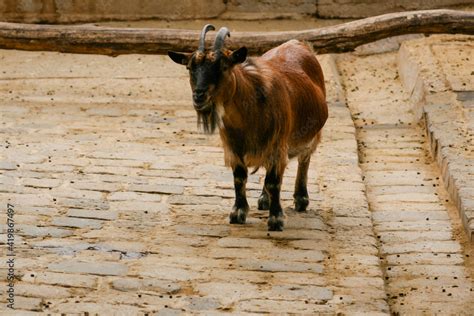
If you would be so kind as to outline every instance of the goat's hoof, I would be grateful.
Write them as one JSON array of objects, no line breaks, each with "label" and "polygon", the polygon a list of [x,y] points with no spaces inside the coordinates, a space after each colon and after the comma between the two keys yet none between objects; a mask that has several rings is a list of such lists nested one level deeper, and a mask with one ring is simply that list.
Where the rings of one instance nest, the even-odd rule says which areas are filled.
[{"label": "goat's hoof", "polygon": [[268,220],[268,230],[271,231],[283,231],[284,224],[284,220],[283,216],[275,216],[271,215]]},{"label": "goat's hoof", "polygon": [[248,214],[248,209],[244,208],[234,208],[234,209],[230,214],[230,224],[245,224],[246,220],[247,212]]},{"label": "goat's hoof", "polygon": [[270,206],[270,202],[267,194],[261,194],[258,200],[258,210],[269,210]]},{"label": "goat's hoof", "polygon": [[298,212],[305,212],[309,203],[309,201],[308,197],[304,196],[299,196],[301,197],[295,197],[295,211]]}]

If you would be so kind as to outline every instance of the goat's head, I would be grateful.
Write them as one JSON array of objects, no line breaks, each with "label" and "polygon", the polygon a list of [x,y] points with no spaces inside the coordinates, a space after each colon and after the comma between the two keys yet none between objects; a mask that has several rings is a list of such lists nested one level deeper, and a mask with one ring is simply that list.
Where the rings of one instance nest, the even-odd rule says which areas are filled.
[{"label": "goat's head", "polygon": [[213,25],[208,24],[203,27],[200,37],[198,49],[192,53],[185,53],[169,51],[168,55],[174,62],[186,66],[190,74],[190,82],[193,94],[193,101],[194,107],[198,114],[199,123],[203,123],[204,131],[212,133],[215,129],[217,122],[217,116],[214,102],[218,94],[227,87],[222,87],[221,82],[226,81],[230,69],[235,65],[243,62],[247,56],[247,50],[244,46],[232,52],[224,48],[224,42],[226,37],[231,35],[227,27],[222,27],[217,34],[215,40],[213,48],[207,51],[205,48],[205,36],[208,31],[216,29]]}]

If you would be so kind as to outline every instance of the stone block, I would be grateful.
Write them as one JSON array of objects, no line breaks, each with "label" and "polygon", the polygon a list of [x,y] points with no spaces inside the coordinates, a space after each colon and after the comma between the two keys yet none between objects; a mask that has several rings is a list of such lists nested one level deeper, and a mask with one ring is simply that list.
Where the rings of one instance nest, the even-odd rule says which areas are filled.
[{"label": "stone block", "polygon": [[71,273],[80,273],[98,275],[114,275],[118,276],[126,274],[128,270],[127,266],[123,264],[111,262],[91,262],[69,261],[65,261],[58,263],[53,263],[48,265],[48,269],[54,271],[58,272]]},{"label": "stone block", "polygon": [[46,272],[26,271],[22,280],[34,283],[46,284],[62,286],[67,287],[75,287],[95,289],[99,280],[97,276],[66,273]]},{"label": "stone block", "polygon": [[84,228],[99,229],[101,228],[103,223],[102,221],[88,218],[66,217],[57,217],[52,220],[52,225],[57,226],[69,227],[76,228]]},{"label": "stone block", "polygon": [[287,261],[259,260],[257,259],[241,259],[236,261],[236,264],[241,268],[247,270],[253,271],[276,272],[281,272],[285,271],[292,272],[304,272],[323,273],[323,267],[321,264],[315,263],[291,262]]},{"label": "stone block", "polygon": [[73,209],[69,209],[67,213],[67,216],[71,217],[84,218],[90,219],[109,220],[113,220],[117,219],[118,215],[117,212],[108,210],[107,211],[99,210],[95,210]]},{"label": "stone block", "polygon": [[19,283],[15,285],[15,291],[16,295],[30,297],[49,299],[65,298],[70,297],[74,294],[67,288],[63,287],[47,285],[40,285],[24,283]]},{"label": "stone block", "polygon": [[48,226],[44,226],[30,225],[23,224],[21,225],[16,225],[19,230],[19,234],[22,235],[32,237],[44,237],[48,236],[55,237],[66,237],[71,235],[74,233],[70,229],[66,229]]},{"label": "stone block", "polygon": [[152,291],[157,293],[172,294],[179,292],[181,290],[181,286],[177,283],[171,281],[167,281],[155,279],[147,279],[125,278],[116,279],[111,282],[113,288],[122,291]]}]

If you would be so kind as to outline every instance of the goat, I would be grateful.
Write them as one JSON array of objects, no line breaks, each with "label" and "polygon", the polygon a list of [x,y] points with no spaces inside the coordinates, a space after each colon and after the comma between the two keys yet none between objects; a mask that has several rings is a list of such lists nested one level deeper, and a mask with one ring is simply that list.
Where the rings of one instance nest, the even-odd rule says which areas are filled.
[{"label": "goat", "polygon": [[216,36],[213,49],[205,51],[205,36],[208,31],[216,29],[209,24],[202,29],[198,48],[194,53],[168,52],[169,57],[178,64],[185,65],[189,71],[194,105],[198,118],[198,124],[202,126],[205,133],[213,133],[217,126],[223,145],[226,165],[232,168],[234,177],[235,201],[230,217],[230,224],[244,224],[249,210],[245,190],[249,167],[255,167],[254,173],[260,167],[264,167],[266,171],[264,186],[258,201],[258,210],[269,210],[268,229],[272,231],[282,231],[284,224],[284,216],[280,201],[280,192],[283,174],[289,159],[298,157],[298,168],[294,194],[295,210],[301,212],[305,211],[309,203],[307,187],[307,175],[311,156],[321,139],[321,130],[328,117],[324,79],[322,70],[311,48],[305,44],[296,40],[291,40],[268,51],[260,57],[247,57],[247,47],[242,47],[232,52],[224,47],[225,38],[231,34],[226,27],[221,27]]}]

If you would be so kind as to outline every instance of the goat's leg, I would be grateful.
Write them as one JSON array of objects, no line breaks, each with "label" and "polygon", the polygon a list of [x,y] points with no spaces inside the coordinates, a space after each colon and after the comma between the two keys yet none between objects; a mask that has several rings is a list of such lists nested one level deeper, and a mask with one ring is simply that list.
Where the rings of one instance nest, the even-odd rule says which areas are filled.
[{"label": "goat's leg", "polygon": [[230,224],[245,224],[246,218],[249,208],[246,197],[246,188],[247,176],[248,172],[246,166],[238,165],[233,168],[234,183],[235,193],[235,203],[233,207],[233,210],[230,214]]},{"label": "goat's leg", "polygon": [[262,192],[258,200],[258,210],[269,210],[270,208],[270,201],[269,196],[265,187],[265,185],[262,190]]},{"label": "goat's leg", "polygon": [[283,169],[282,167],[280,172],[276,167],[272,167],[269,171],[267,171],[264,188],[267,192],[270,201],[268,225],[268,230],[273,231],[282,231],[284,224],[284,217],[282,208],[280,202],[280,193],[283,174],[284,167]]},{"label": "goat's leg", "polygon": [[294,198],[295,204],[295,211],[300,212],[305,212],[309,202],[309,198],[307,188],[307,176],[311,157],[311,153],[306,153],[298,156],[298,167],[297,176],[295,184]]},{"label": "goat's leg", "polygon": [[308,171],[310,163],[311,155],[316,149],[321,140],[321,131],[319,131],[308,148],[309,149],[302,151],[298,157],[298,167],[297,176],[295,184],[294,198],[295,202],[295,211],[304,212],[309,204],[309,198],[307,188],[307,179]]}]

